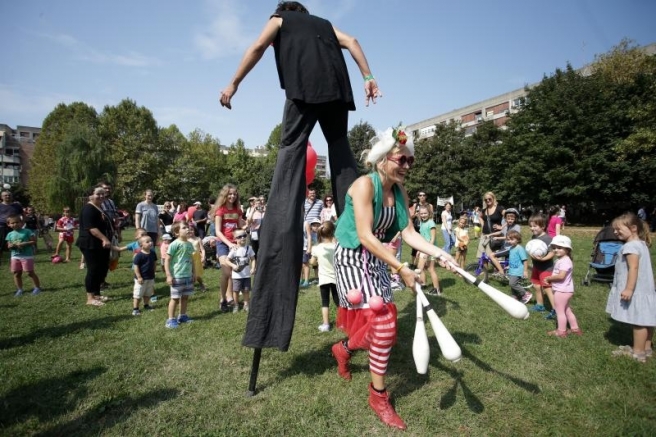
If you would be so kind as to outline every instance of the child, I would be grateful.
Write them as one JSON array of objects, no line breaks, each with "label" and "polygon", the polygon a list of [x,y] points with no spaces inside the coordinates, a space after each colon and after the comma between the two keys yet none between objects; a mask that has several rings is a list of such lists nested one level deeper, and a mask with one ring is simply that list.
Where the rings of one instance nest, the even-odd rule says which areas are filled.
[{"label": "child", "polygon": [[234,237],[237,242],[237,247],[233,248],[229,253],[226,261],[232,270],[233,296],[234,300],[233,313],[239,312],[239,293],[241,292],[243,296],[243,311],[249,312],[249,294],[251,287],[251,277],[255,272],[256,265],[255,262],[255,254],[251,246],[247,244],[247,235],[245,231],[240,229],[234,232]]},{"label": "child", "polygon": [[23,223],[20,216],[16,215],[12,215],[7,218],[7,226],[13,230],[6,235],[7,248],[11,250],[10,257],[10,269],[13,274],[15,284],[17,288],[14,296],[18,297],[22,296],[23,292],[22,272],[26,271],[28,275],[32,280],[34,284],[33,295],[37,295],[41,292],[39,279],[34,270],[34,248],[36,241],[36,237],[32,231],[28,229],[23,229]]},{"label": "child", "polygon": [[141,248],[140,239],[144,236],[148,236],[146,229],[142,228],[136,228],[135,231],[134,240],[125,246],[118,247],[114,248],[117,252],[129,251],[135,254],[140,252]]},{"label": "child", "polygon": [[[168,309],[168,317],[165,327],[172,329],[178,328],[180,323],[189,323],[193,321],[186,314],[188,298],[193,294],[195,279],[194,264],[193,266],[192,256],[194,249],[192,244],[188,240],[190,233],[189,227],[186,222],[177,222],[172,225],[171,231],[177,239],[170,244],[167,250],[167,256],[165,260],[165,266],[166,280],[170,287],[171,298]],[[175,315],[178,304],[180,304],[180,311],[176,321]]]},{"label": "child", "polygon": [[[421,252],[418,255],[419,259],[416,267],[421,271],[421,282],[425,284],[425,273],[426,261],[428,261],[427,268],[431,277],[433,288],[425,294],[436,295],[440,295],[441,294],[438,277],[435,268],[435,259]],[[437,237],[436,224],[430,217],[430,213],[428,208],[424,206],[419,206],[418,208],[420,220],[421,220],[419,232],[424,239],[433,245],[437,245]]]},{"label": "child", "polygon": [[165,260],[168,256],[167,254],[168,248],[172,241],[172,236],[168,233],[164,233],[162,236],[162,240],[160,244],[160,256],[161,260],[160,260],[162,271],[166,275],[165,266]]},{"label": "child", "polygon": [[508,257],[509,264],[508,273],[509,284],[513,295],[516,299],[521,300],[525,305],[532,298],[532,294],[524,290],[520,283],[522,279],[528,278],[528,256],[525,250],[520,244],[522,240],[521,234],[514,230],[507,232],[507,241],[510,246]]},{"label": "child", "polygon": [[153,248],[153,242],[150,236],[146,235],[139,238],[140,250],[133,258],[134,283],[133,294],[133,307],[132,316],[142,315],[139,306],[141,299],[143,299],[144,305],[144,310],[153,310],[149,303],[154,292],[154,285],[157,257]]},{"label": "child", "polygon": [[64,207],[62,217],[56,222],[55,231],[59,233],[59,237],[55,252],[51,257],[59,256],[59,254],[62,244],[66,244],[65,257],[64,262],[67,263],[71,261],[71,250],[74,238],[74,230],[77,225],[75,220],[70,215],[70,207]]},{"label": "child", "polygon": [[455,259],[459,266],[464,269],[466,260],[467,251],[469,239],[469,233],[466,227],[467,221],[467,216],[461,216],[458,221],[457,226],[455,229],[456,249],[456,254]]},{"label": "child", "polygon": [[319,235],[320,243],[312,247],[312,257],[318,261],[318,275],[321,300],[322,324],[317,328],[321,332],[326,332],[330,331],[331,327],[329,320],[329,303],[331,294],[336,307],[339,305],[334,267],[334,255],[336,244],[334,236],[335,227],[332,222],[328,221],[322,224],[319,230]]},{"label": "child", "polygon": [[[547,254],[542,257],[531,255],[533,267],[532,270],[531,281],[534,285],[536,291],[535,296],[536,303],[530,310],[540,312],[545,312],[544,299],[544,294],[546,294],[552,309],[544,318],[551,320],[556,318],[554,299],[550,283],[543,281],[547,276],[551,275],[553,268],[553,261],[554,253],[548,250]],[[545,231],[546,227],[546,220],[543,214],[538,213],[529,217],[529,223],[532,234],[532,239],[541,239],[548,247],[551,243],[552,239]]]},{"label": "child", "polygon": [[203,265],[203,261],[205,258],[205,251],[201,239],[197,235],[197,228],[192,226],[190,229],[190,233],[191,235],[188,240],[193,245],[194,249],[193,257],[194,269],[196,273],[196,281],[198,282],[200,290],[204,292],[207,290],[203,282],[202,276],[204,269]]},{"label": "child", "polygon": [[303,263],[302,272],[303,278],[300,284],[300,288],[307,288],[310,284],[309,278],[310,272],[310,262],[312,246],[316,245],[318,238],[317,233],[321,225],[320,219],[316,218],[310,221],[309,226],[304,223],[304,238],[303,257],[302,261]]},{"label": "child", "polygon": [[654,280],[649,250],[651,243],[651,238],[647,224],[639,219],[635,214],[628,212],[614,219],[612,223],[615,235],[621,240],[625,242],[616,260],[614,277],[607,303],[606,310],[614,320],[632,325],[633,333],[633,346],[620,346],[612,355],[625,355],[643,363],[652,355],[652,340],[656,323],[656,294],[654,286]]},{"label": "child", "polygon": [[[393,254],[394,254],[398,261],[400,262],[401,257],[401,253],[402,241],[401,232],[399,231],[392,239],[389,243],[383,243],[383,246]],[[401,279],[398,273],[392,273],[390,276],[391,287],[392,291],[401,291],[404,287],[401,283]]]},{"label": "child", "polygon": [[515,208],[509,208],[504,211],[504,215],[505,223],[501,230],[489,234],[490,240],[503,240],[503,246],[497,251],[490,254],[490,260],[497,270],[496,275],[502,277],[506,274],[497,258],[507,257],[510,246],[507,241],[507,234],[511,231],[515,231],[521,234],[521,228],[517,221],[519,214]]},{"label": "child", "polygon": [[[570,306],[570,301],[574,292],[574,286],[572,278],[573,268],[573,264],[571,258],[572,247],[570,238],[562,235],[559,235],[552,238],[551,247],[557,259],[553,268],[553,273],[544,279],[546,283],[552,284],[557,318],[557,329],[552,331],[547,332],[547,335],[563,338],[570,333],[582,336],[582,332],[579,328],[577,320]],[[567,324],[569,323],[571,331],[567,331]]]}]

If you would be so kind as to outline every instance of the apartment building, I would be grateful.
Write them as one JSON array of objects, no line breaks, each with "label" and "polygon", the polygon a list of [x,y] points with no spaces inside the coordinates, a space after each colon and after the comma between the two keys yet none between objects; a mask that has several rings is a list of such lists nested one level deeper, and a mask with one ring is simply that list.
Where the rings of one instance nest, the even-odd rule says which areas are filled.
[{"label": "apartment building", "polygon": [[5,124],[0,124],[0,181],[4,184],[15,184],[20,183],[25,187],[27,184],[27,177],[30,167],[30,162],[34,152],[35,144],[36,140],[40,134],[41,129],[37,127],[19,126],[15,129]]}]

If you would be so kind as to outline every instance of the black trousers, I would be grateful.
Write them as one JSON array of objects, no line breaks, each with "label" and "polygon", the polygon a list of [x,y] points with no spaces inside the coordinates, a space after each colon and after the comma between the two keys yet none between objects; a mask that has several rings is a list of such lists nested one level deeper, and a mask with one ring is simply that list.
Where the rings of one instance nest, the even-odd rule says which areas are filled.
[{"label": "black trousers", "polygon": [[348,119],[348,108],[342,101],[322,104],[309,104],[287,100],[284,109],[281,136],[281,142],[267,205],[266,218],[261,225],[259,238],[260,244],[257,258],[258,264],[251,296],[251,303],[246,330],[242,344],[252,348],[276,347],[282,351],[288,350],[294,324],[302,259],[302,248],[303,210],[306,191],[305,178],[307,141],[317,121],[327,141],[331,174],[331,182],[336,210],[338,215],[342,212],[347,190],[357,177],[356,162],[347,139]]},{"label": "black trousers", "polygon": [[100,295],[100,286],[104,281],[109,268],[110,249],[81,249],[84,256],[86,267],[85,288],[87,293],[92,293],[97,296]]}]

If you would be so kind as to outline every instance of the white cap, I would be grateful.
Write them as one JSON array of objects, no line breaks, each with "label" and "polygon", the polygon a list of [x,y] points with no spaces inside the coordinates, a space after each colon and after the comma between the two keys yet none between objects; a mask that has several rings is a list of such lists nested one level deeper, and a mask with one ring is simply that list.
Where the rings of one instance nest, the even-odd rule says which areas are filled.
[{"label": "white cap", "polygon": [[199,201],[197,201],[193,203],[195,204],[193,205],[201,205],[203,204]]},{"label": "white cap", "polygon": [[569,237],[562,235],[558,235],[553,238],[551,243],[549,244],[552,246],[557,246],[565,248],[572,249],[571,244],[571,240]]}]

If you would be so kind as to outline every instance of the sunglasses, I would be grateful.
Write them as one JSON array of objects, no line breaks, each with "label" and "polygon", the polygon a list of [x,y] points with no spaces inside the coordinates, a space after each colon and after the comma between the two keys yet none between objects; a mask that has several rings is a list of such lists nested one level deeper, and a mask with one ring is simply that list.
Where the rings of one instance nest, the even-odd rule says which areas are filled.
[{"label": "sunglasses", "polygon": [[419,194],[418,197],[426,197],[426,194]]},{"label": "sunglasses", "polygon": [[402,155],[398,157],[388,157],[387,159],[394,162],[401,167],[403,167],[407,164],[410,167],[414,166],[413,165],[415,160],[413,156],[408,157],[404,155]]},{"label": "sunglasses", "polygon": [[325,199],[326,202],[331,202],[334,200],[332,199],[328,198],[330,199]]},{"label": "sunglasses", "polygon": [[238,240],[246,238],[246,235],[244,234],[242,235],[237,236],[234,238]]},{"label": "sunglasses", "polygon": [[494,200],[491,198],[485,198],[484,200],[489,202],[490,201]]}]

